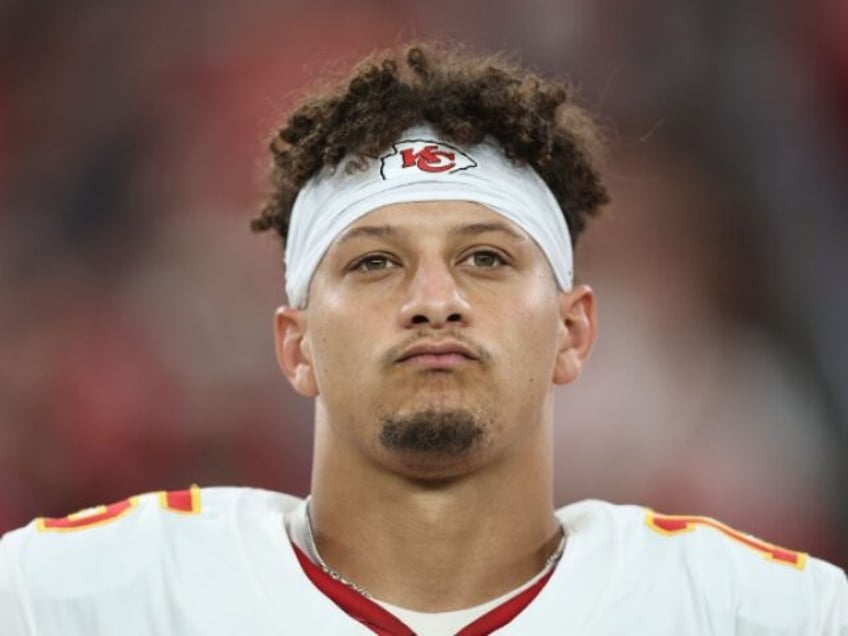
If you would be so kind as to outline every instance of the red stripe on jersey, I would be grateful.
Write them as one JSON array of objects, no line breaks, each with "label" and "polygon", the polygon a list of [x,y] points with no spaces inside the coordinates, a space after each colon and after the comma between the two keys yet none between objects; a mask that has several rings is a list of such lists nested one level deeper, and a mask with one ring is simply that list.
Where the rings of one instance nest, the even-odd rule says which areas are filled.
[{"label": "red stripe on jersey", "polygon": [[414,632],[395,616],[377,604],[330,575],[310,560],[297,546],[292,543],[293,549],[304,572],[316,587],[345,612],[358,621],[364,624],[377,634],[381,636],[415,636]]},{"label": "red stripe on jersey", "polygon": [[[304,572],[316,587],[351,617],[362,623],[381,636],[415,636],[414,632],[395,616],[379,605],[332,576],[310,560],[293,542],[292,547]],[[483,615],[457,632],[456,636],[485,636],[509,623],[532,602],[549,580],[555,567],[534,584]]]},{"label": "red stripe on jersey", "polygon": [[555,564],[552,569],[538,581],[528,588],[494,608],[459,631],[456,636],[485,636],[509,623],[531,603],[550,579],[556,566]]}]

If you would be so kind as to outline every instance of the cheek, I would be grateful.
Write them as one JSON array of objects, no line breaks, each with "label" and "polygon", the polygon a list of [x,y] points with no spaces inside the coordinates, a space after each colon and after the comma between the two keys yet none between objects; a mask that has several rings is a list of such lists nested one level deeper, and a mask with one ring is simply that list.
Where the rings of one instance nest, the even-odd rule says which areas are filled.
[{"label": "cheek", "polygon": [[314,371],[320,392],[324,395],[350,391],[352,387],[360,385],[365,378],[367,368],[372,364],[377,342],[372,332],[368,328],[370,322],[348,312],[331,312],[323,311],[313,316],[310,322],[310,337]]},{"label": "cheek", "polygon": [[555,363],[558,328],[557,314],[546,306],[540,307],[531,307],[525,306],[522,311],[517,312],[517,332],[512,340],[515,344],[515,357],[519,362],[522,377],[528,385],[538,385],[545,388],[550,384]]},{"label": "cheek", "polygon": [[311,346],[315,371],[320,383],[325,377],[337,382],[339,378],[344,378],[348,374],[346,370],[353,366],[357,358],[356,339],[349,336],[346,332],[347,327],[343,326],[334,327],[327,325],[318,325],[313,331]]}]

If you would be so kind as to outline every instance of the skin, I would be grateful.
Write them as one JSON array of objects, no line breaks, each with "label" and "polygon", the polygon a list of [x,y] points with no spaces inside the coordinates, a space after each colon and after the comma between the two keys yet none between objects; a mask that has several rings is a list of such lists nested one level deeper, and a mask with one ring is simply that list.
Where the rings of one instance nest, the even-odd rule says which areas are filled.
[{"label": "skin", "polygon": [[[418,611],[446,611],[469,607],[508,592],[534,576],[558,544],[562,532],[553,512],[552,431],[552,386],[575,381],[588,357],[596,334],[594,294],[583,284],[567,292],[558,291],[548,262],[536,244],[518,227],[482,205],[461,201],[400,203],[376,209],[347,228],[329,249],[312,280],[306,309],[280,307],[275,318],[276,345],[280,369],[299,393],[317,400],[311,508],[318,550],[328,565],[381,600]],[[380,440],[383,419],[421,413],[460,413],[471,416],[482,431],[470,448],[422,451],[388,448]],[[414,346],[461,344],[469,356],[445,353],[403,357]]]}]

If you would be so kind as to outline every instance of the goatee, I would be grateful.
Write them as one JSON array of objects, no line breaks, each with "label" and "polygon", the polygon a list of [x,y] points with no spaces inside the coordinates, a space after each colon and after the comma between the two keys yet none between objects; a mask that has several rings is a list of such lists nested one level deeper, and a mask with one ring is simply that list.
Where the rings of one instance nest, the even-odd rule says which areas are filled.
[{"label": "goatee", "polygon": [[468,452],[481,443],[484,437],[485,428],[479,418],[469,411],[459,409],[446,411],[431,409],[404,416],[392,416],[383,418],[380,434],[380,441],[385,448],[395,451],[402,451],[423,454],[458,456]]}]

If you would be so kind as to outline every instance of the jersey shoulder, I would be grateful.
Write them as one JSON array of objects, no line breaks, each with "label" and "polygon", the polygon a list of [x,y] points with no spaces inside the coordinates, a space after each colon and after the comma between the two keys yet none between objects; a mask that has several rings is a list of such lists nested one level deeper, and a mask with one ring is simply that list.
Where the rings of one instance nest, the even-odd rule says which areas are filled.
[{"label": "jersey shoulder", "polygon": [[33,596],[67,595],[70,589],[80,595],[98,593],[141,577],[146,570],[159,565],[172,554],[188,555],[221,553],[221,546],[229,542],[236,513],[265,508],[285,511],[295,506],[299,500],[286,494],[247,488],[200,488],[195,486],[185,490],[153,492],[134,496],[111,504],[92,507],[60,518],[38,518],[26,526],[6,534],[0,541],[0,589],[5,583],[19,589],[24,588]]},{"label": "jersey shoulder", "polygon": [[[842,633],[832,629],[848,629],[848,581],[844,571],[831,564],[798,551],[783,547],[735,529],[713,518],[693,515],[666,515],[641,506],[612,504],[602,501],[590,500],[577,503],[560,510],[558,514],[566,528],[597,533],[614,553],[620,585],[675,589],[675,594],[703,604],[719,613],[734,612],[754,625],[771,626],[802,625],[816,633]],[[650,573],[650,583],[646,583],[645,573]]]}]

